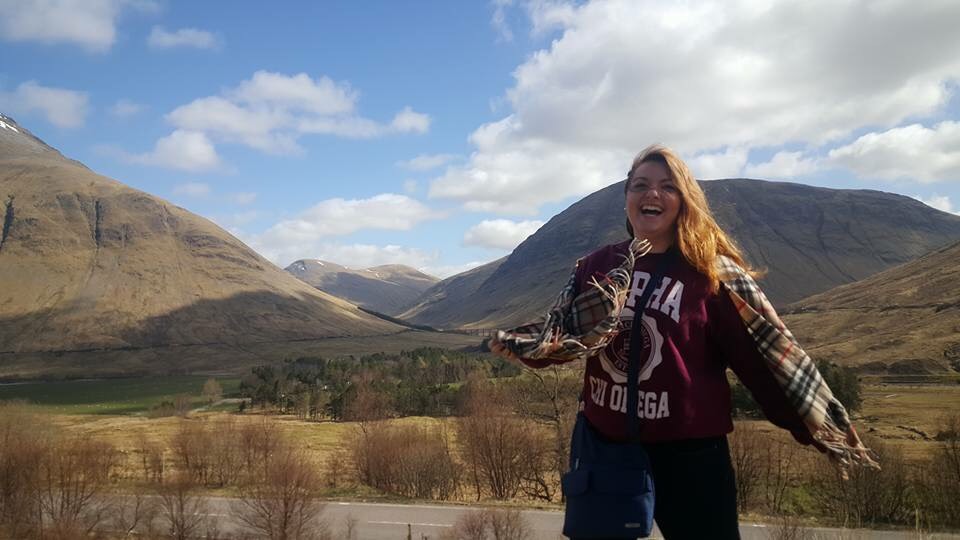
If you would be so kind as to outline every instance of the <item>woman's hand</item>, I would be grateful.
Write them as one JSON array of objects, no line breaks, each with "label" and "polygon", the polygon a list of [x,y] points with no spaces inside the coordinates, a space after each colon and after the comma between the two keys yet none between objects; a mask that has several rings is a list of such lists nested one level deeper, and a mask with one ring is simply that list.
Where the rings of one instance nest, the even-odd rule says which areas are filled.
[{"label": "woman's hand", "polygon": [[515,354],[498,339],[497,333],[495,333],[488,341],[488,346],[492,353],[505,359],[512,363],[521,367],[526,367],[520,359],[520,357]]},{"label": "woman's hand", "polygon": [[862,442],[854,427],[850,425],[845,434],[845,442],[849,449],[849,453],[837,453],[831,452],[827,454],[830,458],[839,468],[840,475],[843,480],[849,480],[849,472],[854,464],[850,462],[851,460],[862,466],[872,468],[879,470],[881,465],[874,459],[874,455]]},{"label": "woman's hand", "polygon": [[855,429],[852,423],[847,430],[846,435],[846,442],[854,451],[854,455],[856,460],[866,466],[880,470],[880,465],[871,454],[870,450],[865,447]]}]

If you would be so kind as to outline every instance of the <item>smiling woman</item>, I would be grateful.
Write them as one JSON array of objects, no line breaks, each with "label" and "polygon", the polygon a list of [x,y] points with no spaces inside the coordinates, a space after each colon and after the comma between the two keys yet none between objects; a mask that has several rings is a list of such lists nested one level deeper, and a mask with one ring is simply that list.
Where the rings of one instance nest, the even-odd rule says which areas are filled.
[{"label": "smiling woman", "polygon": [[661,253],[674,243],[674,225],[682,203],[682,199],[679,190],[670,174],[663,156],[640,163],[634,168],[625,184],[626,200],[625,210],[633,235],[648,239],[653,244],[653,253]]},{"label": "smiling woman", "polygon": [[[739,538],[735,483],[726,436],[732,429],[730,391],[725,373],[729,366],[749,389],[771,422],[789,431],[800,443],[812,445],[838,459],[874,465],[850,424],[843,406],[835,399],[811,361],[798,346],[756,284],[739,250],[714,220],[702,190],[685,163],[669,148],[651,145],[636,157],[624,184],[626,221],[632,240],[604,247],[582,258],[553,310],[571,327],[595,315],[597,302],[587,302],[593,287],[617,285],[601,308],[620,321],[605,345],[581,349],[586,362],[581,411],[571,444],[571,471],[564,479],[564,491],[568,498],[566,534],[574,538],[636,538],[642,518],[610,511],[602,524],[592,523],[576,528],[582,507],[626,507],[655,490],[654,517],[664,538]],[[535,368],[571,361],[571,340],[550,334],[551,327],[538,333],[536,323],[496,334],[489,345],[494,352]],[[644,237],[653,246],[649,254],[631,253]],[[607,478],[615,491],[604,491],[601,480],[613,469],[617,478]],[[626,278],[618,281],[616,272],[632,262]],[[653,489],[646,487],[652,475]]]}]

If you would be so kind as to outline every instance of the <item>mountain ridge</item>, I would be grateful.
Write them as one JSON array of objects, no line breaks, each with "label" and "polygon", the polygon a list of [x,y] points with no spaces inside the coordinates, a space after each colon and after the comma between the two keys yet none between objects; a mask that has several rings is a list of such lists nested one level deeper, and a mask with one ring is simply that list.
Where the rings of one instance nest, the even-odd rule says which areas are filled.
[{"label": "mountain ridge", "polygon": [[285,270],[302,281],[318,289],[366,308],[389,315],[394,315],[401,312],[429,288],[441,280],[408,266],[395,264],[381,265],[368,268],[353,269],[333,262],[316,259],[300,259],[287,266]]},{"label": "mountain ridge", "polygon": [[[960,217],[935,210],[909,197],[872,190],[844,190],[751,179],[728,179],[701,182],[718,222],[737,241],[752,264],[769,270],[761,285],[776,305],[782,306],[841,284],[851,282],[913,259],[960,237]],[[616,183],[588,195],[554,217],[521,244],[479,284],[472,284],[473,292],[456,294],[458,306],[443,305],[443,298],[424,305],[426,298],[403,315],[413,323],[449,328],[500,328],[524,323],[544,313],[567,278],[575,260],[602,246],[627,238],[624,222],[622,184]]]},{"label": "mountain ridge", "polygon": [[[287,274],[213,223],[164,200],[98,174],[65,157],[4,114],[0,128],[0,201],[4,202],[4,224],[0,250],[0,334],[0,353],[7,355],[32,355],[52,352],[122,350],[221,344],[233,347],[262,342],[337,338],[398,333],[407,329],[367,314],[348,302],[315,289]],[[10,374],[2,367],[0,376]]]}]

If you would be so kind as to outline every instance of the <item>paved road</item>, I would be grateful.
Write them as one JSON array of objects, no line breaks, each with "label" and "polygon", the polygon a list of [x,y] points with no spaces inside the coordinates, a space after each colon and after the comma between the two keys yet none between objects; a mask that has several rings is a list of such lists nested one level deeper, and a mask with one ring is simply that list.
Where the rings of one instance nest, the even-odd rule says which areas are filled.
[{"label": "paved road", "polygon": [[[384,504],[344,502],[331,502],[326,504],[322,517],[330,526],[336,538],[346,538],[346,524],[349,518],[354,524],[354,540],[403,540],[407,538],[408,524],[412,540],[437,540],[442,533],[450,529],[461,515],[478,509],[464,506]],[[817,540],[916,540],[921,537],[916,532],[838,529],[818,529],[807,530]],[[561,534],[563,516],[561,511],[524,510],[522,514],[533,530],[532,540],[557,540],[565,538]],[[222,531],[228,533],[238,530],[230,515],[231,499],[209,498],[208,511],[212,518],[217,519]],[[743,540],[765,540],[777,537],[777,526],[745,523],[740,525]],[[922,536],[923,540],[960,540],[960,535],[933,534]],[[662,538],[655,529],[653,538]]]}]

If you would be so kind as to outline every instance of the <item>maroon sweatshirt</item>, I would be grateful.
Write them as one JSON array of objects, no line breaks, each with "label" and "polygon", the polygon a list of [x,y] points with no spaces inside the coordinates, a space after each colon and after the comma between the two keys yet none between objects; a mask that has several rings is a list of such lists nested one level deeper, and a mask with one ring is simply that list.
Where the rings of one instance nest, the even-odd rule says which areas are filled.
[{"label": "maroon sweatshirt", "polygon": [[[640,419],[640,438],[644,443],[718,436],[732,432],[730,389],[724,371],[729,366],[744,383],[772,422],[791,431],[798,441],[809,444],[811,440],[801,421],[789,406],[755,346],[723,285],[717,293],[710,293],[708,280],[680,256],[676,255],[668,262],[661,285],[652,293],[643,315],[637,414]],[[583,386],[584,415],[600,433],[613,440],[626,440],[626,389],[627,355],[635,306],[646,283],[665,254],[649,254],[638,259],[634,269],[632,285],[622,317],[620,333],[603,351],[587,360]],[[578,292],[586,290],[592,277],[602,278],[608,270],[619,265],[630,242],[624,242],[599,249],[582,260],[577,269]],[[552,364],[550,360],[523,360],[528,366],[537,368]]]}]

